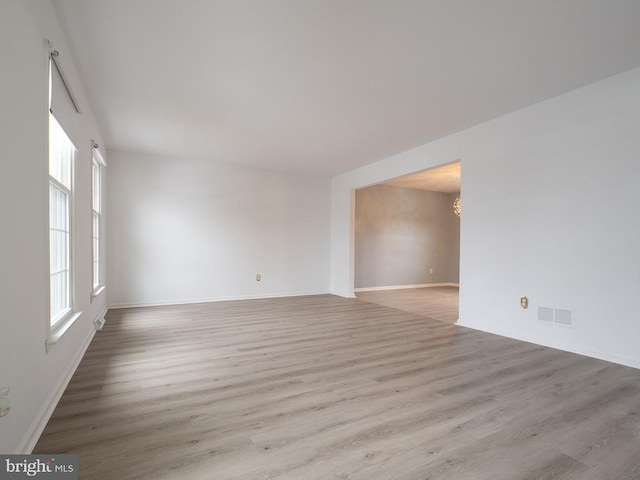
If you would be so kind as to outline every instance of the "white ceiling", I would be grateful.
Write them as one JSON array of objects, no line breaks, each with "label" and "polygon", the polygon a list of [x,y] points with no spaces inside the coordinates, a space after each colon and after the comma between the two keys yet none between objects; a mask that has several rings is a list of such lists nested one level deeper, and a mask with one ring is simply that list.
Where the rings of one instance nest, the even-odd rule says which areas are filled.
[{"label": "white ceiling", "polygon": [[204,157],[216,161],[330,175],[352,169],[640,65],[640,0],[227,0],[54,0],[107,144],[107,148],[189,157]]}]

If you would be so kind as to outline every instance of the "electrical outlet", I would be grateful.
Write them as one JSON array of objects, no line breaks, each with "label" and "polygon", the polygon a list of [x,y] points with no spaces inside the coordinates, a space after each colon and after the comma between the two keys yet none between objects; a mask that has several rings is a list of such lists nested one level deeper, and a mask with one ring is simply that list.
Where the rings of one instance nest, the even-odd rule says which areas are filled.
[{"label": "electrical outlet", "polygon": [[433,274],[434,273],[434,269],[432,268],[429,269],[429,274]]},{"label": "electrical outlet", "polygon": [[524,296],[520,297],[520,304],[522,309],[528,309],[529,304],[529,300],[527,296]]},{"label": "electrical outlet", "polygon": [[257,282],[261,281],[262,277],[260,273],[256,274],[256,281],[259,281]]}]

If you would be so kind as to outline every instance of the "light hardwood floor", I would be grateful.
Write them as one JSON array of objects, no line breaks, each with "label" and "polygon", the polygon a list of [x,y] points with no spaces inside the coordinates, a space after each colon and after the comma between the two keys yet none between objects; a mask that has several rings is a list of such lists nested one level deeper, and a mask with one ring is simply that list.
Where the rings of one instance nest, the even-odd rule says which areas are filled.
[{"label": "light hardwood floor", "polygon": [[38,444],[35,452],[79,454],[82,480],[152,479],[157,480],[281,479],[508,480],[558,479],[569,480],[630,480],[640,478],[640,371],[493,335],[361,301],[324,295],[316,296],[109,311],[105,330],[98,332]]},{"label": "light hardwood floor", "polygon": [[459,287],[444,286],[446,287],[429,287],[378,291],[358,292],[356,295],[358,299],[369,302],[417,314],[452,323],[457,322],[459,309]]}]

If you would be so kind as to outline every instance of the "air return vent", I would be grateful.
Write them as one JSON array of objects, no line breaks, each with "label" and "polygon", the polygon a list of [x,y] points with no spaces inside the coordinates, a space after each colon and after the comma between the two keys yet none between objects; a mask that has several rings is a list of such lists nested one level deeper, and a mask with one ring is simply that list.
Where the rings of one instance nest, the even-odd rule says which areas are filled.
[{"label": "air return vent", "polygon": [[574,324],[573,312],[571,310],[561,309],[554,309],[554,315],[555,323],[560,325],[567,326],[573,326]]},{"label": "air return vent", "polygon": [[554,324],[562,326],[570,327],[574,327],[574,313],[572,310],[562,309],[556,309],[549,307],[538,307],[538,321],[546,323]]},{"label": "air return vent", "polygon": [[105,323],[105,319],[101,317],[97,317],[94,321],[94,325],[96,330],[102,330],[103,327]]},{"label": "air return vent", "polygon": [[554,309],[547,307],[538,307],[538,320],[542,322],[551,323],[555,322],[554,321]]}]

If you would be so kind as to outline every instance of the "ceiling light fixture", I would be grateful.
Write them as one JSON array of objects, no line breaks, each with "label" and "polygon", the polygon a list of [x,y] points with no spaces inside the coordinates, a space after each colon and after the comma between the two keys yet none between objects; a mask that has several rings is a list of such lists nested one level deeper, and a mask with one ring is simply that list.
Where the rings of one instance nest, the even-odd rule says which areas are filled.
[{"label": "ceiling light fixture", "polygon": [[461,215],[461,200],[460,196],[457,196],[454,201],[453,204],[453,210],[456,216],[460,217]]}]

